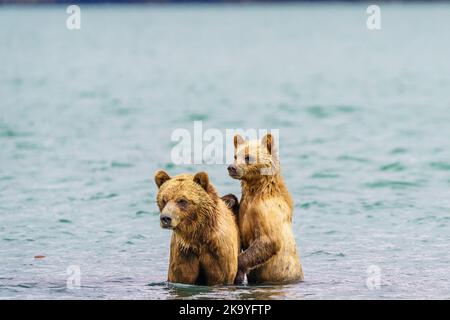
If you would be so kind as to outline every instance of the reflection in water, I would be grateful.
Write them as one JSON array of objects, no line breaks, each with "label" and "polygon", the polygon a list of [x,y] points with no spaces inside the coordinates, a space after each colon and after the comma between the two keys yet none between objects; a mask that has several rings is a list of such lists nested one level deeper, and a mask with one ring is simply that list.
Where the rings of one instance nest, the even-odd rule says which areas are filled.
[{"label": "reflection in water", "polygon": [[[249,300],[262,300],[285,299],[292,299],[292,293],[299,284],[291,285],[282,285],[252,286],[248,285],[238,286],[205,286],[191,285],[175,283],[164,282],[162,283],[153,283],[148,285],[152,287],[157,287],[164,290],[167,294],[167,296],[163,298],[172,299],[226,299]],[[305,297],[301,294],[297,294],[294,299],[302,299]]]},{"label": "reflection in water", "polygon": [[185,299],[189,298],[191,299],[195,299],[199,296],[208,295],[212,291],[212,287],[204,286],[190,285],[174,283],[167,283],[166,285],[168,289],[169,297],[171,299]]},{"label": "reflection in water", "polygon": [[261,300],[282,299],[286,299],[286,293],[284,290],[284,286],[280,285],[275,286],[250,286],[242,287],[242,289],[239,293],[239,298],[237,299],[248,300],[246,299],[255,300],[253,299]]}]

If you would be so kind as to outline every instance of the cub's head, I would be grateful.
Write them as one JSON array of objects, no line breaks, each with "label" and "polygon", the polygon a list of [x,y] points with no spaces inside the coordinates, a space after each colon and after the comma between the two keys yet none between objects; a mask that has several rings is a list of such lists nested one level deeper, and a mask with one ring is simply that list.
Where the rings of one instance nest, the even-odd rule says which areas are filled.
[{"label": "cub's head", "polygon": [[211,206],[215,206],[214,200],[217,196],[213,186],[210,185],[208,175],[204,172],[200,172],[194,175],[186,174],[182,174],[171,178],[165,171],[161,170],[155,173],[155,183],[159,189],[157,197],[157,203],[160,210],[160,224],[162,228],[166,228],[183,231],[192,231],[196,224],[200,222],[207,213]]},{"label": "cub's head", "polygon": [[252,180],[264,175],[272,175],[277,172],[278,164],[278,159],[273,137],[271,134],[267,134],[260,140],[246,141],[239,135],[234,135],[234,163],[228,166],[228,172],[231,177],[235,179],[246,180]]}]

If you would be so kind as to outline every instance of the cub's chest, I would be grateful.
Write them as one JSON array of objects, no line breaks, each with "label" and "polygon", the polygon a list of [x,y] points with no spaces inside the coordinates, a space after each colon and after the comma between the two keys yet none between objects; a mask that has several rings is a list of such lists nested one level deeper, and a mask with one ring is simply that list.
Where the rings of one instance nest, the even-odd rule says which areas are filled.
[{"label": "cub's chest", "polygon": [[259,227],[259,220],[257,212],[258,204],[254,202],[252,203],[247,202],[246,204],[245,202],[241,204],[239,215],[239,228],[241,236],[242,245],[247,248],[251,243],[257,236]]}]

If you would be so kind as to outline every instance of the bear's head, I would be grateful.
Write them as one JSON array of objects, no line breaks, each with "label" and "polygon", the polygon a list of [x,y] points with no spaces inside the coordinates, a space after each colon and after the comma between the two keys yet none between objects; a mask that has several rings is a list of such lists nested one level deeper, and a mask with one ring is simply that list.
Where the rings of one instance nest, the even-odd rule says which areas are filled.
[{"label": "bear's head", "polygon": [[234,135],[234,163],[228,166],[228,173],[233,179],[245,180],[249,181],[264,176],[268,176],[275,175],[278,171],[278,162],[277,149],[275,148],[274,139],[271,134],[267,134],[260,140],[245,141],[240,135]]},{"label": "bear's head", "polygon": [[155,173],[155,183],[159,189],[157,197],[157,203],[160,210],[160,227],[182,232],[190,233],[195,232],[196,228],[202,224],[207,226],[208,222],[212,215],[217,202],[217,194],[213,186],[209,182],[208,174],[202,171],[194,175],[186,174],[182,174],[171,178],[165,171],[161,170]]}]

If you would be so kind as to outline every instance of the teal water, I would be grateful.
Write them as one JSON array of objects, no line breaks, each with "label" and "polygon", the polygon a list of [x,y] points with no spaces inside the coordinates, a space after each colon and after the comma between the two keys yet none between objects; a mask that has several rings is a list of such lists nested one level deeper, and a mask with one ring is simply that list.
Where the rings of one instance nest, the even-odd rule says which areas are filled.
[{"label": "teal water", "polygon": [[[81,6],[81,31],[67,31],[65,7],[0,7],[0,299],[126,298],[141,299],[193,298],[284,299],[421,299],[450,298],[450,5],[382,5],[382,31],[366,30],[366,4],[240,6]],[[227,176],[226,165],[173,166],[170,157],[170,133],[177,128],[192,129],[194,120],[201,120],[206,128],[280,128],[280,156],[285,179],[295,201],[294,229],[305,273],[305,283],[284,286],[208,288],[166,284],[170,232],[160,229],[152,172],[165,167],[170,173],[207,171],[221,194],[240,192],[238,183]],[[81,269],[81,289],[67,289],[67,267],[75,265]],[[366,286],[368,266],[380,267],[381,286],[372,290]]]}]

